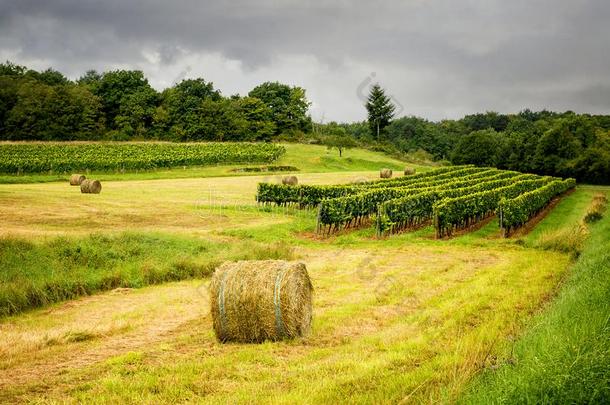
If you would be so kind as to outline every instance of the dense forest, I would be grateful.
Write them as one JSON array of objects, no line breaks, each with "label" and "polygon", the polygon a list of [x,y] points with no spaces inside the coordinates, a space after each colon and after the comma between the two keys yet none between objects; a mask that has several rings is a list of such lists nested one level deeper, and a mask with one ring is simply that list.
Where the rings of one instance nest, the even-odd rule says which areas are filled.
[{"label": "dense forest", "polygon": [[[433,122],[417,117],[403,117],[395,119],[384,129],[379,140],[379,145],[405,153],[418,151],[436,160],[447,160],[455,164],[473,164],[547,175],[576,178],[580,181],[599,184],[610,184],[610,116],[579,114],[572,112],[557,113],[546,111],[535,112],[525,110],[515,114],[506,115],[490,112],[468,115],[459,120],[445,120]],[[367,122],[330,125],[350,134],[364,144],[372,144],[375,140]]]},{"label": "dense forest", "polygon": [[199,78],[183,80],[172,87],[159,92],[152,87],[141,71],[116,70],[100,74],[95,71],[89,71],[74,83],[59,72],[51,69],[39,72],[8,62],[0,65],[0,140],[117,140],[148,139],[179,141],[266,141],[279,134],[292,130],[310,132],[311,121],[307,114],[309,105],[303,89],[278,83],[264,83],[252,89],[246,97],[235,96],[225,97],[211,83]]},{"label": "dense forest", "polygon": [[[342,152],[346,148],[361,145],[397,153],[413,153],[436,160],[444,160],[457,164],[470,163],[534,173],[576,178],[580,181],[595,183],[610,183],[610,116],[523,110],[515,115],[490,112],[468,115],[458,120],[429,121],[418,117],[403,117],[383,120],[383,125],[372,124],[369,109],[369,121],[357,123],[313,123],[308,113],[309,103],[304,89],[276,82],[268,82],[255,87],[244,97],[237,95],[227,97],[203,79],[186,79],[160,92],[154,89],[141,71],[118,70],[100,73],[91,70],[74,82],[59,72],[51,69],[40,72],[7,62],[0,65],[0,140],[143,140],[147,139],[177,141],[266,141],[291,139],[325,144]],[[383,93],[377,86],[376,90],[383,98]],[[392,112],[386,110],[386,119]]]}]

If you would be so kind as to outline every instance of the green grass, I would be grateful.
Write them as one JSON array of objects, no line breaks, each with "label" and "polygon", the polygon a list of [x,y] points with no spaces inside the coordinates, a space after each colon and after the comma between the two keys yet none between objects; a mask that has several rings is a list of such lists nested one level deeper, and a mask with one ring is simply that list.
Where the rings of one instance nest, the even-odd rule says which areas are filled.
[{"label": "green grass", "polygon": [[[317,173],[378,170],[385,167],[400,171],[404,169],[405,163],[381,153],[357,148],[345,151],[343,157],[339,157],[336,151],[327,150],[325,146],[298,144],[282,144],[286,149],[286,153],[270,165],[277,166],[292,166],[298,168],[300,172]],[[236,168],[254,166],[250,164],[243,164],[241,165],[191,166],[144,171],[110,172],[92,171],[86,176],[104,181],[119,180],[139,180],[173,178],[216,177],[235,176],[261,175],[260,172],[245,173],[232,171]],[[0,175],[0,184],[17,184],[64,181],[68,181],[70,173],[63,174],[38,174],[10,175]],[[410,164],[408,165],[420,171],[428,170],[430,166]],[[291,173],[292,172],[278,172],[279,175]],[[270,177],[277,173],[269,173]]]},{"label": "green grass", "polygon": [[577,187],[578,192],[574,193],[567,198],[564,197],[556,207],[554,207],[549,216],[552,220],[544,221],[539,224],[530,232],[526,236],[522,238],[525,243],[532,245],[544,234],[550,231],[554,231],[558,229],[572,226],[582,220],[583,214],[591,202],[592,196],[596,193],[591,188],[579,185]]},{"label": "green grass", "polygon": [[610,252],[608,235],[610,235],[610,217],[606,214],[602,220],[589,226],[590,236],[578,260],[570,270],[568,278],[562,286],[557,296],[546,309],[532,320],[525,334],[508,349],[500,361],[501,367],[496,370],[486,370],[473,384],[468,393],[460,402],[477,404],[556,403],[608,403],[610,398]]},{"label": "green grass", "polygon": [[264,245],[246,241],[237,244],[216,242],[208,240],[148,233],[122,233],[113,235],[94,234],[83,238],[56,238],[46,241],[33,242],[18,238],[0,238],[0,316],[9,315],[48,304],[119,287],[137,288],[147,285],[170,281],[210,276],[216,266],[226,260],[281,258],[291,258],[291,250],[279,242]]},{"label": "green grass", "polygon": [[[154,403],[192,401],[211,403],[257,403],[272,400],[276,403],[392,403],[411,398],[411,402],[439,400],[459,389],[465,378],[477,370],[493,342],[516,329],[558,281],[567,263],[565,255],[514,246],[495,245],[468,248],[423,238],[418,244],[355,239],[351,244],[341,245],[339,241],[311,242],[313,246],[297,248],[297,258],[306,262],[315,287],[313,332],[304,339],[258,345],[217,343],[212,332],[207,296],[195,298],[196,282],[176,284],[188,293],[175,308],[191,305],[199,309],[194,318],[175,334],[153,344],[128,348],[129,352],[110,354],[106,360],[86,367],[67,369],[56,381],[49,375],[42,381],[5,389],[0,398],[9,401],[15,398],[40,402]],[[10,318],[8,327],[0,330],[0,364],[12,371],[32,355],[40,365],[47,359],[54,362],[104,348],[105,339],[142,334],[139,324],[162,327],[163,323],[157,311],[166,312],[161,292],[172,288],[167,285],[146,287],[124,297],[128,305],[136,305],[138,296],[151,297],[150,308],[137,307],[134,314],[118,302],[117,295],[99,297],[72,308],[66,304],[49,316],[42,310]],[[90,306],[114,309],[105,317],[89,320]],[[127,332],[122,332],[115,319],[137,319]],[[7,349],[2,341],[7,333],[18,349]],[[30,346],[21,342],[19,333],[11,334],[11,330],[27,332]],[[52,347],[42,346],[48,336],[57,337]],[[3,358],[1,350],[8,350],[11,358]],[[55,387],[52,391],[44,389],[41,384]]]},{"label": "green grass", "polygon": [[[573,259],[558,249],[544,250],[538,240],[548,232],[566,230],[582,218],[596,189],[584,187],[566,197],[530,234],[517,239],[500,239],[497,219],[476,230],[447,240],[434,240],[431,226],[377,240],[371,227],[342,233],[323,239],[314,234],[316,210],[255,206],[252,199],[257,178],[240,178],[110,183],[95,200],[62,184],[8,185],[0,187],[0,208],[9,213],[1,224],[25,236],[4,238],[0,243],[0,298],[21,310],[117,287],[143,287],[123,293],[116,292],[0,318],[0,402],[88,403],[163,402],[248,403],[259,402],[298,403],[450,403],[458,400],[468,382],[481,371],[492,380],[494,367],[521,359],[510,355],[512,338],[532,329],[532,318],[554,294]],[[312,335],[293,341],[250,345],[217,343],[212,330],[207,285],[209,273],[220,260],[290,258],[305,261],[314,284],[314,318]],[[567,312],[554,327],[571,322],[566,316],[580,317],[574,331],[583,333],[578,352],[587,354],[583,367],[589,367],[595,352],[603,366],[608,363],[604,348],[589,331],[604,332],[601,313],[609,308],[599,297],[608,295],[607,286],[595,278],[609,275],[596,269],[609,263],[598,247],[607,241],[608,219],[604,218],[590,227],[590,237],[572,273],[586,260],[589,283],[582,289],[595,301],[594,326],[581,325],[587,314]],[[340,159],[319,146],[289,145],[286,164],[325,171],[343,164],[364,171],[367,164],[390,166],[391,161],[377,161],[366,150]],[[347,173],[301,175],[302,183],[341,182],[357,174]],[[480,397],[490,382],[474,382],[472,402],[484,402],[491,397]],[[568,379],[608,377],[577,367]],[[203,198],[212,185],[218,192],[223,209]],[[545,325],[545,314],[536,318],[533,324]],[[581,312],[589,307],[570,301]],[[150,285],[184,278],[193,280]],[[596,345],[588,352],[587,341]]]}]

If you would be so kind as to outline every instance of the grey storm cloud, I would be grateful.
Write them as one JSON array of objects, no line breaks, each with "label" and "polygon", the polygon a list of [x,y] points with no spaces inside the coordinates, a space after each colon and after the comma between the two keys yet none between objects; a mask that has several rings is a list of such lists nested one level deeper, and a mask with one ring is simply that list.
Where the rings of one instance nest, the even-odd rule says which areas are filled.
[{"label": "grey storm cloud", "polygon": [[469,113],[488,110],[515,112],[525,108],[608,113],[610,80],[610,3],[606,0],[564,0],[514,1],[468,0],[344,1],[233,1],[229,2],[173,1],[0,0],[0,57],[37,68],[53,67],[75,78],[91,67],[100,70],[123,68],[143,69],[155,87],[163,88],[185,77],[200,76],[212,81],[226,94],[245,93],[262,81],[277,80],[305,87],[313,103],[312,114],[316,120],[359,120],[365,117],[358,86],[372,74],[404,108],[403,114],[423,116],[430,119],[453,118]]}]

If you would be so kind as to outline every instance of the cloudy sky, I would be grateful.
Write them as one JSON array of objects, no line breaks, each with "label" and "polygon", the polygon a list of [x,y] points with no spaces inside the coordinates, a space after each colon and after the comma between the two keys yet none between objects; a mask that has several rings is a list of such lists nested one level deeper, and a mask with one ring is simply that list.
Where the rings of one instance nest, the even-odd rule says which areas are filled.
[{"label": "cloudy sky", "polygon": [[153,86],[160,90],[184,78],[201,77],[211,82],[226,95],[244,94],[263,81],[279,81],[304,87],[313,104],[311,112],[315,120],[353,121],[365,119],[362,98],[371,82],[379,82],[392,97],[402,115],[416,115],[435,120],[488,110],[516,112],[524,108],[563,110],[610,114],[610,0],[461,0],[345,1],[253,1],[237,0],[212,2],[200,0],[177,1],[141,0],[0,0],[0,59],[13,61],[37,69],[52,67],[75,79],[90,68],[102,71],[119,68],[143,70]]}]

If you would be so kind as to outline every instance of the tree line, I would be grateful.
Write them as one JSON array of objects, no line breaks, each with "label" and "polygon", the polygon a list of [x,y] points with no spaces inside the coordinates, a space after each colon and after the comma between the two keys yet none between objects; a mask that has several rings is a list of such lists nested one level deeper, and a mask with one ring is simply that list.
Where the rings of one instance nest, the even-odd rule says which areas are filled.
[{"label": "tree line", "polygon": [[546,175],[575,178],[579,181],[600,184],[610,184],[610,115],[577,114],[571,111],[560,113],[543,110],[536,112],[526,109],[516,114],[504,114],[489,112],[468,115],[458,120],[447,119],[436,122],[413,116],[394,118],[394,110],[390,99],[379,85],[373,85],[366,104],[369,120],[355,123],[330,123],[325,126],[325,132],[333,134],[334,144],[353,145],[355,140],[358,144],[371,146],[388,152],[413,153],[427,159],[448,161],[454,164],[472,164]]},{"label": "tree line", "polygon": [[324,144],[342,154],[348,148],[359,146],[400,154],[413,153],[425,159],[447,161],[456,164],[473,164],[547,175],[576,178],[589,183],[610,183],[610,116],[544,111],[524,110],[513,115],[490,112],[467,115],[460,119],[435,122],[412,116],[396,118],[391,101],[379,85],[372,86],[365,106],[368,113],[368,121],[349,123],[314,123],[308,113],[310,104],[304,89],[276,82],[266,82],[255,87],[244,97],[237,95],[227,97],[202,78],[186,79],[160,92],[154,89],[140,70],[117,70],[101,73],[90,71],[74,82],[52,68],[40,72],[9,62],[0,64],[0,140],[123,140],[146,139],[177,141],[256,141],[293,140]]},{"label": "tree line", "polygon": [[245,98],[237,95],[225,97],[210,83],[201,78],[184,80],[160,92],[151,86],[141,70],[117,70],[101,73],[89,71],[76,81],[69,80],[61,73],[52,69],[39,72],[8,62],[0,64],[0,140],[116,140],[149,139],[180,141],[267,141],[276,135],[290,131],[310,132],[311,120],[307,113],[309,105],[304,89],[276,82],[266,82],[252,89]]}]

